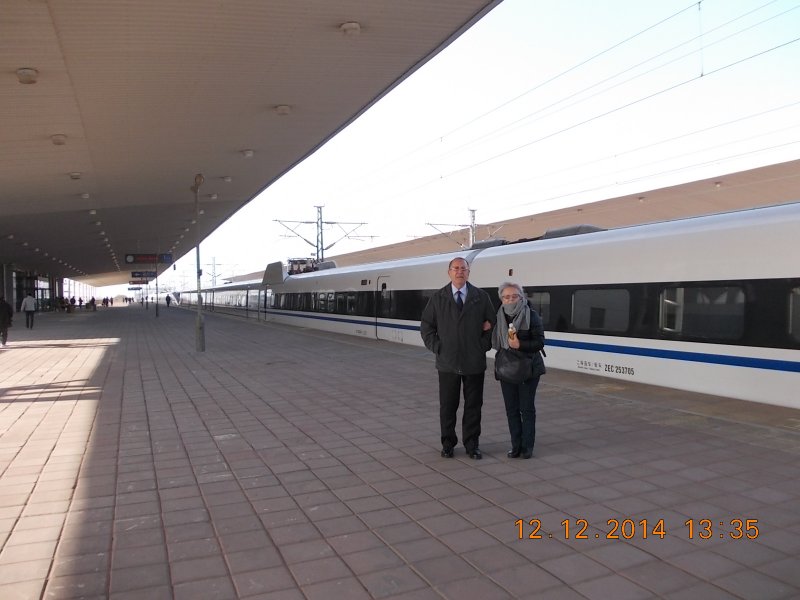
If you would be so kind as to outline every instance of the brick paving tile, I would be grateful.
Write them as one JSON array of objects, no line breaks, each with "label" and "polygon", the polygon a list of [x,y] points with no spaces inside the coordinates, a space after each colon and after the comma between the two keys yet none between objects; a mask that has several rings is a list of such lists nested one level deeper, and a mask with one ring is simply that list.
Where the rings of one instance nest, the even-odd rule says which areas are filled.
[{"label": "brick paving tile", "polygon": [[44,578],[30,581],[24,581],[16,583],[0,584],[0,596],[5,600],[30,600],[34,598],[40,598],[45,584]]},{"label": "brick paving tile", "polygon": [[46,585],[43,598],[50,600],[69,600],[77,598],[92,597],[103,597],[106,593],[108,582],[107,576],[99,573],[97,574],[81,574],[49,578]]},{"label": "brick paving tile", "polygon": [[112,592],[109,596],[109,600],[172,600],[173,594],[171,586],[158,586],[149,588],[118,592]]},{"label": "brick paving tile", "polygon": [[574,589],[591,600],[605,600],[612,597],[616,600],[644,600],[658,597],[656,595],[620,576],[617,574],[590,580],[574,585]]},{"label": "brick paving tile", "polygon": [[332,556],[315,560],[305,562],[290,564],[289,568],[294,578],[301,586],[344,577],[352,573],[343,560],[338,557]]},{"label": "brick paving tile", "polygon": [[173,596],[175,600],[237,600],[238,596],[233,584],[228,577],[217,577],[178,584],[173,587]]},{"label": "brick paving tile", "polygon": [[93,553],[93,554],[65,557],[56,556],[53,560],[51,576],[57,577],[85,573],[97,573],[104,572],[109,568],[110,556],[108,553]]},{"label": "brick paving tile", "polygon": [[169,566],[164,563],[159,563],[133,567],[119,568],[114,569],[111,574],[110,588],[112,592],[135,590],[165,585],[170,582]]},{"label": "brick paving tile", "polygon": [[417,573],[433,586],[437,586],[441,584],[456,580],[477,578],[482,575],[481,571],[460,557],[451,555],[436,558],[426,559],[413,563],[413,567]]},{"label": "brick paving tile", "polygon": [[344,556],[343,559],[352,571],[358,575],[362,575],[374,571],[400,566],[404,564],[403,559],[399,556],[390,548],[386,546],[377,546],[366,550],[350,553]]},{"label": "brick paving tile", "polygon": [[372,600],[373,596],[368,592],[360,580],[350,577],[315,584],[311,585],[303,586],[302,590],[308,600],[329,600],[332,598],[346,598],[349,600]]},{"label": "brick paving tile", "polygon": [[761,573],[740,571],[720,578],[712,582],[721,588],[746,600],[775,600],[793,597],[797,597],[795,588],[789,584]]},{"label": "brick paving tile", "polygon": [[380,571],[374,571],[360,576],[360,580],[374,598],[383,598],[400,593],[424,588],[428,586],[422,579],[407,566],[402,566]]},{"label": "brick paving tile", "polygon": [[512,595],[494,582],[484,577],[454,580],[440,584],[435,588],[446,598],[457,598],[467,600],[510,600]]},{"label": "brick paving tile", "polygon": [[284,567],[271,568],[237,574],[233,578],[238,593],[240,597],[245,597],[267,592],[271,592],[293,588],[296,584],[288,570]]},{"label": "brick paving tile", "polygon": [[566,583],[574,584],[583,581],[608,575],[612,572],[600,564],[580,554],[570,554],[561,557],[539,563],[539,566],[546,570]]},{"label": "brick paving tile", "polygon": [[252,571],[280,566],[284,564],[283,558],[278,550],[273,547],[267,547],[237,552],[230,552],[225,555],[231,573],[237,574]]}]

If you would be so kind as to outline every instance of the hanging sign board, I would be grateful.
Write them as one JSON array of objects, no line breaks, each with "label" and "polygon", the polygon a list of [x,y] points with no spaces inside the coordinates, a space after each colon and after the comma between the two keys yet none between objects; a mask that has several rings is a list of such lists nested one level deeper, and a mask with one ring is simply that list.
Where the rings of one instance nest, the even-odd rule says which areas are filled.
[{"label": "hanging sign board", "polygon": [[164,254],[149,253],[145,254],[125,254],[125,262],[128,264],[172,264],[172,254],[170,253]]}]

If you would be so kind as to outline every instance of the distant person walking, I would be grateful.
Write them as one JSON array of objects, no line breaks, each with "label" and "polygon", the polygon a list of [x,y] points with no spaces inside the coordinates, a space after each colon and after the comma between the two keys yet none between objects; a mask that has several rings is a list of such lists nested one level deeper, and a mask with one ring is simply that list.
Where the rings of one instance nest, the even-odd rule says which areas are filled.
[{"label": "distant person walking", "polygon": [[0,295],[0,342],[3,348],[7,345],[8,329],[12,326],[13,313],[13,309],[9,303],[5,299],[3,295]]},{"label": "distant person walking", "polygon": [[36,307],[36,303],[35,299],[31,293],[28,293],[21,303],[20,310],[25,313],[26,321],[26,328],[33,329],[34,322],[34,318]]},{"label": "distant person walking", "polygon": [[171,298],[170,294],[167,294],[165,298],[166,307],[169,308],[171,303]]}]

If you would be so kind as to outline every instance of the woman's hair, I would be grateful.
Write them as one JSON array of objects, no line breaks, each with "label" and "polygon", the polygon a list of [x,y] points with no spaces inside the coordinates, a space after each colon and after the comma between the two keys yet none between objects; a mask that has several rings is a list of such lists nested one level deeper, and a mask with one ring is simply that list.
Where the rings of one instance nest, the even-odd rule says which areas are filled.
[{"label": "woman's hair", "polygon": [[502,297],[503,290],[509,288],[514,288],[517,290],[521,297],[525,297],[524,291],[520,285],[514,282],[506,281],[501,284],[498,289],[498,297]]}]

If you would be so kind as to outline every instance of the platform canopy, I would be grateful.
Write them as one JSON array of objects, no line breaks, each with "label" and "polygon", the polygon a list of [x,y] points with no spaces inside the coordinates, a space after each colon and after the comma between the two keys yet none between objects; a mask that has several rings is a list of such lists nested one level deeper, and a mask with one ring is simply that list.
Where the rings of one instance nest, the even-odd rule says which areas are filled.
[{"label": "platform canopy", "polygon": [[[494,0],[6,0],[0,11],[0,261],[19,269],[75,279],[97,286],[127,283],[131,272],[148,266],[126,264],[126,254],[171,254],[176,261],[250,200],[326,142],[499,3]],[[198,192],[201,217],[196,223],[194,181],[198,172],[205,178]]]}]

